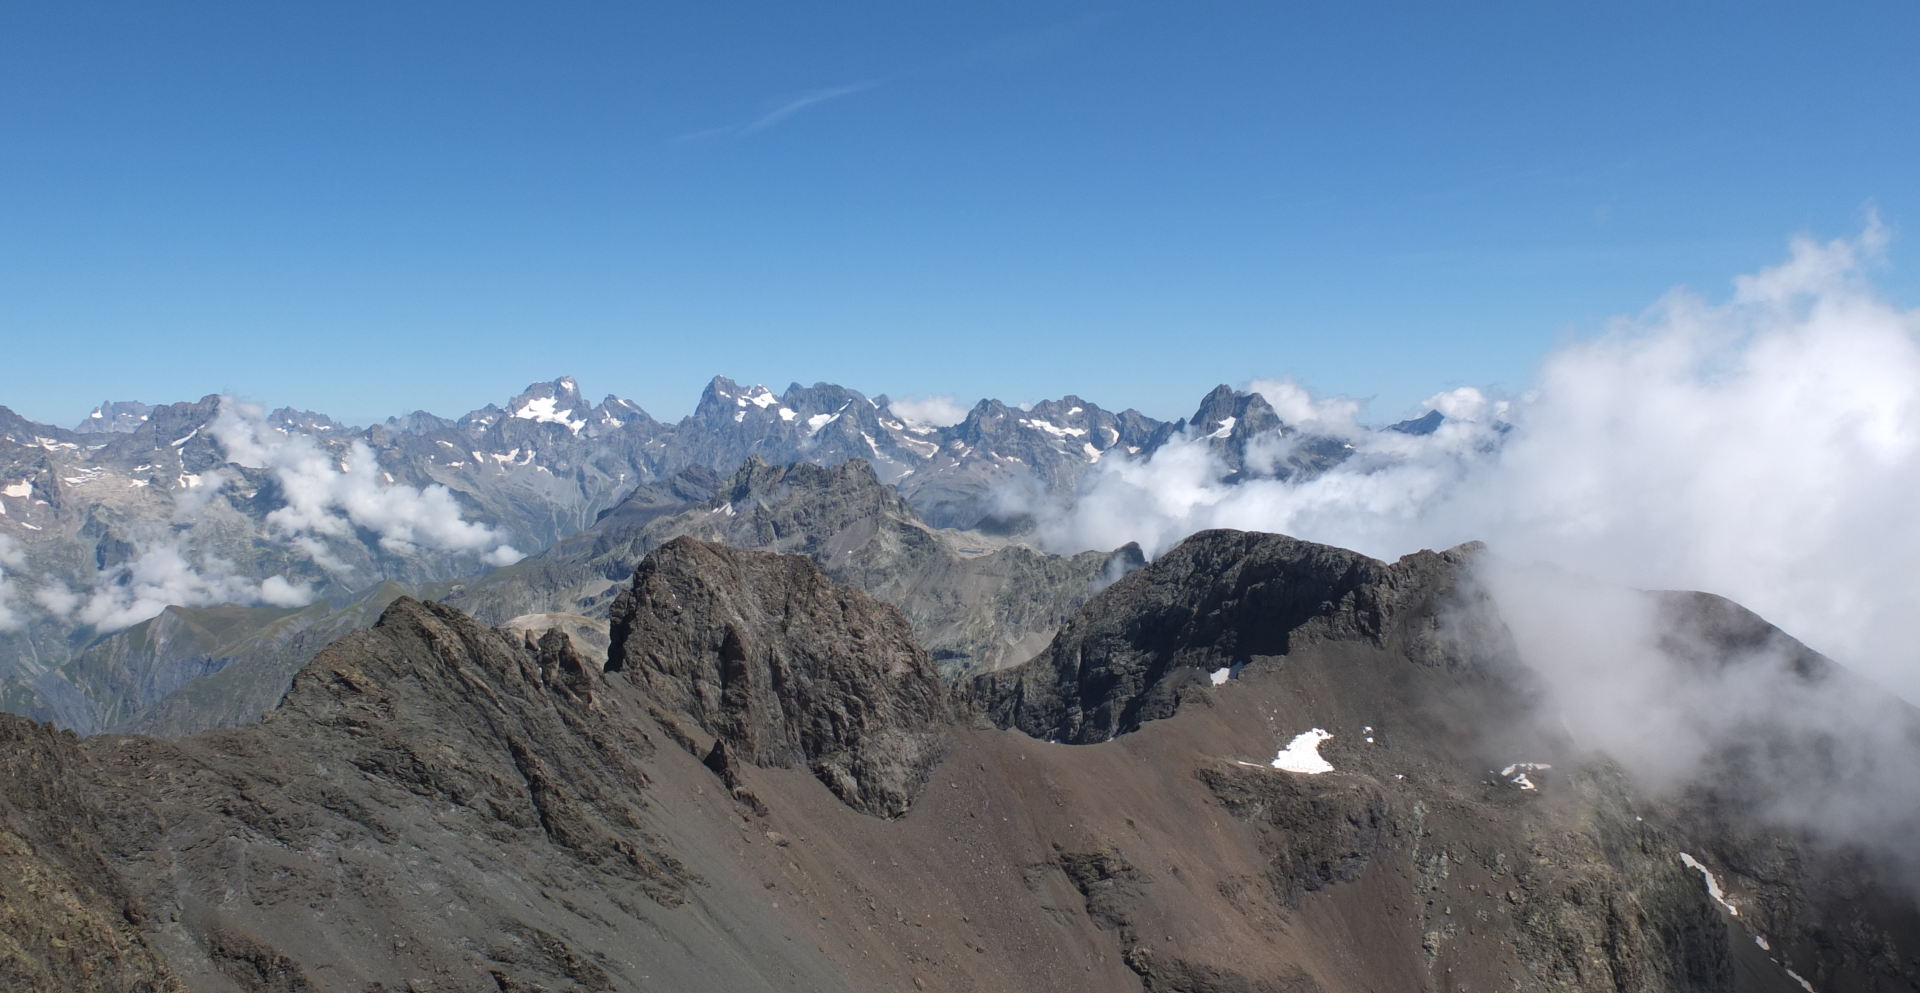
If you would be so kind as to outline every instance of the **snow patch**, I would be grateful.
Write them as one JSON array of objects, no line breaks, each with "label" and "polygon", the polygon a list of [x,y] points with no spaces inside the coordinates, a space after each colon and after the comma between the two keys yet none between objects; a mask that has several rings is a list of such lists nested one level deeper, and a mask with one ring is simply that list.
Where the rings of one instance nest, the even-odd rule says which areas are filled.
[{"label": "snow patch", "polygon": [[940,449],[937,443],[924,441],[916,438],[896,436],[896,440],[925,457],[930,457]]},{"label": "snow patch", "polygon": [[1317,753],[1321,743],[1334,737],[1328,732],[1319,728],[1313,728],[1294,737],[1285,749],[1281,750],[1270,764],[1273,768],[1304,774],[1319,774],[1334,771],[1334,767]]},{"label": "snow patch", "polygon": [[1705,866],[1688,853],[1681,852],[1678,857],[1683,864],[1701,873],[1708,893],[1712,899],[1722,907],[1731,916],[1738,916],[1738,909],[1726,899],[1722,889],[1713,873]]},{"label": "snow patch", "polygon": [[1231,667],[1222,667],[1211,672],[1209,677],[1212,685],[1217,686],[1223,685],[1232,678],[1233,672]]},{"label": "snow patch", "polygon": [[851,402],[849,401],[833,413],[812,415],[807,419],[808,435],[815,434],[826,426],[839,418]]},{"label": "snow patch", "polygon": [[1083,436],[1088,432],[1084,429],[1063,427],[1044,420],[1034,419],[1019,419],[1017,424],[1041,431],[1061,439]]},{"label": "snow patch", "polygon": [[1502,769],[1499,775],[1510,784],[1518,787],[1523,790],[1534,790],[1538,787],[1528,777],[1527,773],[1549,770],[1553,767],[1549,764],[1543,763],[1514,763]]},{"label": "snow patch", "polygon": [[199,428],[197,427],[190,431],[188,435],[182,437],[170,443],[170,447],[178,447],[182,446],[197,435]]},{"label": "snow patch", "polygon": [[525,419],[543,423],[558,423],[568,428],[572,433],[577,434],[588,423],[583,419],[575,419],[572,411],[557,411],[557,397],[547,397],[531,400],[512,413],[515,419]]},{"label": "snow patch", "polygon": [[8,486],[0,490],[5,496],[17,498],[25,498],[30,495],[32,487],[30,480],[8,485]]},{"label": "snow patch", "polygon": [[1206,437],[1213,439],[1224,439],[1229,437],[1237,421],[1237,417],[1229,416],[1222,419],[1218,428]]}]

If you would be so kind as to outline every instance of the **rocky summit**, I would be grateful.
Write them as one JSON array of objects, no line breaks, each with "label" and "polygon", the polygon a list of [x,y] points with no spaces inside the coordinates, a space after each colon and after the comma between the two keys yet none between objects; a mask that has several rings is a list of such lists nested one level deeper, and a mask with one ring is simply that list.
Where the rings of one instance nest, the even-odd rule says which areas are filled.
[{"label": "rocky summit", "polygon": [[[1354,993],[1380,990],[1871,991],[1920,989],[1915,891],[1861,850],[1837,848],[1773,820],[1751,791],[1706,784],[1658,789],[1570,739],[1473,578],[1474,546],[1387,562],[1279,536],[1207,531],[1091,596],[1029,662],[943,686],[906,613],[834,578],[813,559],[677,538],[654,547],[614,597],[604,666],[563,627],[487,627],[452,606],[404,596],[308,661],[264,720],[173,740],[111,735],[82,738],[24,718],[0,717],[0,983],[9,989],[277,991],[1004,990]],[[1751,614],[1679,599],[1670,608],[1698,621],[1703,665],[1722,647],[1784,639]],[[1834,677],[1824,660],[1803,658],[1790,671],[1809,684]],[[1873,718],[1913,720],[1902,703]]]}]

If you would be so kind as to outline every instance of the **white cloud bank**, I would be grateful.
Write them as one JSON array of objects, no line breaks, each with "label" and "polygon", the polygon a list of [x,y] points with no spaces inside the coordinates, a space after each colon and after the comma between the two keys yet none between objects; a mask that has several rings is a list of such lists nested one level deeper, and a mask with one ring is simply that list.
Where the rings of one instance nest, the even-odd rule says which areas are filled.
[{"label": "white cloud bank", "polygon": [[287,504],[266,515],[267,525],[293,542],[325,569],[340,566],[339,560],[325,551],[323,538],[352,538],[357,527],[374,533],[385,550],[403,555],[421,549],[474,554],[490,565],[506,565],[523,557],[493,527],[465,520],[458,502],[444,485],[419,488],[384,481],[372,449],[356,439],[345,458],[338,458],[309,436],[282,432],[265,422],[258,410],[225,398],[209,430],[234,464],[271,471]]},{"label": "white cloud bank", "polygon": [[1888,240],[1883,226],[1871,219],[1860,237],[1823,242],[1798,238],[1784,263],[1734,281],[1731,295],[1717,302],[1681,289],[1595,338],[1562,347],[1545,360],[1534,388],[1509,403],[1466,388],[1431,400],[1449,419],[1430,437],[1358,430],[1358,410],[1345,401],[1315,399],[1293,384],[1256,383],[1285,418],[1352,441],[1351,461],[1315,480],[1226,484],[1222,468],[1201,442],[1175,442],[1147,461],[1107,460],[1071,506],[1039,509],[1041,540],[1054,549],[1108,548],[1133,539],[1157,553],[1195,530],[1221,526],[1282,532],[1386,557],[1481,538],[1507,557],[1549,562],[1585,575],[1637,587],[1702,589],[1727,596],[1913,700],[1920,700],[1920,533],[1909,517],[1920,482],[1920,315],[1895,307],[1866,277]]},{"label": "white cloud bank", "polygon": [[191,606],[233,603],[296,607],[312,602],[314,592],[308,584],[292,582],[280,575],[254,580],[239,574],[236,564],[205,555],[192,559],[178,546],[162,544],[142,549],[131,561],[104,573],[95,589],[80,603],[77,596],[61,588],[48,588],[53,591],[43,603],[51,611],[60,605],[75,613],[79,620],[101,631],[118,630],[157,616],[169,605]]}]

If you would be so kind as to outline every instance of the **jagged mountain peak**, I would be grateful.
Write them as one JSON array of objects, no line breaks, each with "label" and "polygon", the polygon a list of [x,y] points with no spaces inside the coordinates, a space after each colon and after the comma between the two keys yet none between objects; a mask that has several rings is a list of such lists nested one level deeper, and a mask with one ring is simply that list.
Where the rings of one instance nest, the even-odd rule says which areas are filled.
[{"label": "jagged mountain peak", "polygon": [[831,580],[808,558],[741,550],[680,536],[652,551],[636,571],[631,586],[613,603],[608,672],[623,672],[670,709],[684,715],[748,763],[806,767],[849,806],[882,817],[899,817],[910,807],[942,753],[942,727],[950,717],[933,664],[899,610]]},{"label": "jagged mountain peak", "polygon": [[[1281,535],[1213,529],[1192,535],[1144,569],[1130,573],[1099,594],[1061,630],[1048,650],[1025,665],[975,678],[974,685],[996,722],[1039,737],[1077,743],[1100,742],[1172,713],[1189,690],[1205,684],[1205,671],[1255,658],[1286,656],[1300,640],[1337,638],[1379,641],[1393,624],[1420,626],[1432,618],[1406,620],[1408,605],[1429,605],[1455,588],[1457,567],[1479,550],[1473,544],[1443,553],[1421,552],[1391,565],[1348,550]],[[1421,642],[1410,652],[1439,661],[1443,648]],[[1432,632],[1421,629],[1407,633],[1411,645]]]},{"label": "jagged mountain peak", "polygon": [[105,401],[93,409],[73,430],[77,433],[127,433],[134,430],[147,419],[152,407],[147,404],[136,401]]},{"label": "jagged mountain peak", "polygon": [[1265,397],[1256,392],[1238,392],[1223,383],[1208,393],[1187,423],[1188,429],[1197,436],[1223,439],[1232,437],[1243,438],[1285,426]]},{"label": "jagged mountain peak", "polygon": [[576,435],[594,420],[592,407],[582,397],[572,377],[561,377],[550,381],[533,383],[508,403],[505,415],[514,419],[561,425]]},{"label": "jagged mountain peak", "polygon": [[1398,422],[1389,426],[1389,430],[1416,436],[1432,435],[1447,419],[1438,409],[1428,411],[1419,417]]},{"label": "jagged mountain peak", "polygon": [[354,431],[352,427],[342,424],[323,414],[283,406],[267,414],[267,424],[292,432],[310,434],[346,436]]}]

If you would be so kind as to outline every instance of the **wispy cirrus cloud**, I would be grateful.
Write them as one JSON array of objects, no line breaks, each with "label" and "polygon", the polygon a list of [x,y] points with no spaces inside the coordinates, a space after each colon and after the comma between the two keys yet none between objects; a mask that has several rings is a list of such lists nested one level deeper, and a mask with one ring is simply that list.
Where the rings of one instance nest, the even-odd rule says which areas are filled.
[{"label": "wispy cirrus cloud", "polygon": [[726,136],[739,137],[767,130],[821,105],[869,90],[878,85],[877,80],[817,89],[785,98],[757,117],[742,123],[733,124],[686,133],[672,139],[676,144]]}]

